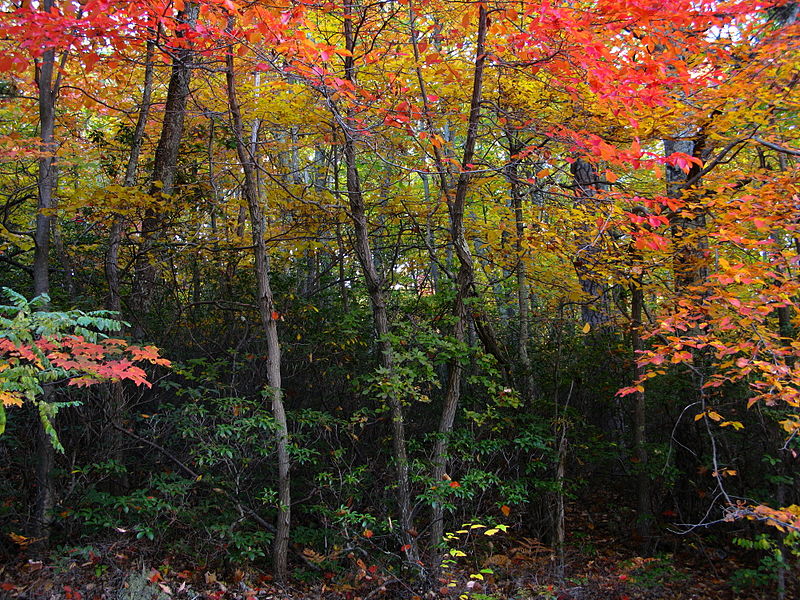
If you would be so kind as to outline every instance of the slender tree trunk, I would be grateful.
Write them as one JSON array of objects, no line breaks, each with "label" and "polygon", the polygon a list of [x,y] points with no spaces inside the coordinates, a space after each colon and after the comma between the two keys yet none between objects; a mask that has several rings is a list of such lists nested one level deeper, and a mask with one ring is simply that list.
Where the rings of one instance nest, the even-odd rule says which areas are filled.
[{"label": "slender tree trunk", "polygon": [[[473,160],[479,125],[485,58],[485,42],[488,25],[488,11],[482,3],[479,7],[479,14],[473,82],[466,136],[460,171],[454,187],[450,180],[444,158],[437,145],[433,147],[434,160],[439,176],[440,189],[447,200],[450,219],[450,231],[451,239],[459,265],[455,278],[456,292],[452,311],[455,321],[453,336],[458,344],[464,343],[467,317],[466,299],[476,294],[473,258],[464,231],[464,209],[471,175],[468,166]],[[435,482],[441,482],[446,472],[448,456],[449,439],[459,404],[462,369],[460,361],[456,359],[449,364],[446,388],[438,432],[432,455],[433,468],[432,475]],[[476,309],[474,320],[475,328],[486,350],[495,356],[501,365],[507,362],[491,325]],[[440,543],[444,530],[443,509],[440,503],[435,503],[432,507],[431,542],[434,546]],[[416,74],[423,102],[425,123],[429,133],[435,133],[428,100],[427,88],[421,69],[417,66]],[[419,63],[419,54],[413,9],[409,6],[412,29],[411,37],[415,60]]]},{"label": "slender tree trunk", "polygon": [[514,244],[516,255],[516,266],[515,270],[517,285],[518,323],[519,330],[518,339],[518,355],[522,373],[522,383],[521,388],[524,398],[529,401],[533,398],[534,387],[531,362],[528,353],[529,334],[530,330],[529,317],[529,289],[527,277],[526,260],[524,243],[525,235],[525,224],[523,210],[523,195],[520,189],[518,167],[519,159],[515,158],[522,150],[522,145],[513,133],[507,132],[509,143],[509,161],[507,169],[507,176],[511,190],[512,206],[514,213],[516,233]]},{"label": "slender tree trunk", "polygon": [[556,420],[557,454],[556,474],[555,478],[556,492],[554,515],[554,540],[556,549],[557,561],[556,569],[558,578],[563,579],[565,571],[565,548],[566,526],[565,499],[566,464],[568,445],[566,411],[566,404],[564,409]]},{"label": "slender tree trunk", "polygon": [[[45,51],[36,64],[36,82],[38,89],[38,98],[40,137],[42,145],[42,154],[38,162],[38,196],[34,238],[35,244],[33,270],[34,295],[50,294],[49,267],[50,239],[54,211],[56,204],[54,193],[56,178],[55,112],[60,78],[55,75],[56,61],[55,49]],[[51,513],[54,506],[54,483],[53,479],[54,449],[41,421],[37,420],[35,479],[36,491],[32,516],[31,531],[34,552],[45,552],[49,543]],[[41,8],[45,13],[54,10],[55,0],[43,0]],[[51,397],[50,385],[45,385],[41,402],[49,402]]]},{"label": "slender tree trunk", "polygon": [[[436,249],[436,241],[432,221],[433,215],[429,214],[426,220],[425,242],[430,254],[430,264],[429,271],[427,275],[430,280],[430,286],[431,290],[434,294],[438,292],[440,288],[439,283],[439,267]],[[428,175],[425,173],[420,173],[420,177],[423,184],[424,200],[426,206],[431,206],[430,187]]]},{"label": "slender tree trunk", "polygon": [[[634,396],[635,409],[634,422],[634,450],[637,461],[637,505],[638,511],[636,529],[639,538],[643,555],[650,551],[652,517],[650,479],[648,471],[648,454],[646,446],[646,401],[644,391],[637,391]],[[642,319],[644,306],[644,293],[641,274],[634,281],[630,286],[631,296],[631,345],[633,353],[633,381],[638,381],[642,375],[642,370],[638,363],[639,353],[643,348],[641,335],[643,323]]]},{"label": "slender tree trunk", "polygon": [[255,270],[258,292],[258,306],[267,344],[267,377],[272,411],[276,426],[278,473],[278,513],[273,550],[273,565],[276,579],[283,582],[288,576],[288,546],[291,522],[291,493],[288,427],[281,385],[281,355],[273,293],[271,287],[265,235],[265,218],[261,204],[254,153],[245,140],[241,114],[236,92],[234,70],[233,52],[231,46],[226,54],[226,77],[228,101],[238,157],[244,174],[243,193],[249,209],[252,229],[252,236],[255,255]]},{"label": "slender tree trunk", "polygon": [[[687,174],[680,169],[669,164],[666,168],[666,189],[668,197],[682,199],[687,203],[684,212],[695,213],[688,217],[681,214],[672,214],[670,220],[675,252],[673,259],[674,278],[676,291],[683,290],[702,281],[708,275],[705,253],[707,243],[701,230],[705,227],[706,221],[703,207],[692,196],[691,190],[699,184],[700,165],[694,163]],[[680,152],[699,159],[703,159],[708,136],[702,131],[692,139],[664,140],[665,155]]]},{"label": "slender tree trunk", "polygon": [[[374,323],[378,340],[379,359],[380,365],[390,377],[395,372],[393,346],[388,338],[390,331],[382,280],[378,272],[370,243],[365,206],[357,163],[356,141],[349,123],[342,127],[347,192],[350,208],[350,213],[355,235],[355,251],[363,273],[372,308]],[[408,560],[414,564],[420,560],[411,518],[411,502],[408,458],[406,444],[405,424],[401,399],[393,390],[388,400],[391,415],[393,434],[393,450],[396,467],[399,521],[403,543]],[[344,58],[346,79],[355,83],[355,70],[354,55],[356,42],[353,24],[353,5],[351,0],[344,0],[344,30],[346,47],[351,55]],[[344,117],[348,122],[353,118],[349,109]]]},{"label": "slender tree trunk", "polygon": [[[388,317],[381,279],[376,268],[370,244],[364,201],[360,186],[360,177],[357,169],[355,143],[347,133],[348,138],[344,144],[344,155],[346,166],[348,195],[355,235],[355,251],[364,275],[367,289],[371,302],[378,343],[380,365],[390,376],[394,371],[394,355],[392,345],[387,339],[390,332]],[[405,426],[401,400],[393,390],[389,399],[393,432],[393,449],[397,472],[399,520],[407,556],[412,561],[418,560],[416,541],[411,535],[412,528],[408,459],[406,447]]]},{"label": "slender tree trunk", "polygon": [[63,287],[66,294],[70,300],[74,299],[79,292],[75,279],[73,263],[71,258],[64,243],[58,216],[54,215],[51,222],[52,232],[52,244],[61,266],[61,270],[63,274]]},{"label": "slender tree trunk", "polygon": [[[137,182],[137,169],[144,141],[145,132],[151,106],[154,67],[153,58],[155,43],[150,39],[146,46],[144,79],[141,99],[128,157],[123,183],[123,187],[130,188],[135,187]],[[109,234],[109,240],[105,258],[104,268],[108,286],[107,309],[119,313],[122,309],[121,296],[121,285],[119,263],[119,254],[127,221],[118,213],[113,218]],[[108,442],[110,449],[110,455],[121,465],[125,458],[122,452],[122,435],[119,431],[125,406],[124,386],[118,382],[109,384],[109,402],[105,413],[112,427],[108,434]],[[124,473],[115,483],[118,489],[123,491],[128,485],[127,477]]]},{"label": "slender tree trunk", "polygon": [[[342,224],[337,221],[335,230],[337,246],[337,260],[339,280],[338,281],[342,310],[343,314],[349,313],[349,296],[346,275],[346,256],[342,231]],[[339,155],[336,145],[331,145],[331,156],[334,194],[338,200],[340,196]]]},{"label": "slender tree trunk", "polygon": [[[475,67],[473,73],[473,86],[467,132],[462,159],[462,168],[454,186],[449,175],[451,171],[440,148],[436,145],[432,149],[433,158],[439,177],[440,190],[447,200],[451,218],[451,238],[454,206],[463,231],[463,219],[464,203],[471,175],[465,168],[472,161],[477,136],[485,57],[485,40],[488,23],[488,13],[482,4],[479,9],[479,17]],[[507,366],[508,360],[498,341],[497,336],[491,324],[476,303],[472,308],[475,329],[486,351],[494,356],[502,367]],[[470,296],[476,296],[474,267],[471,252],[465,238],[459,241],[453,238],[452,243],[459,261],[459,269],[463,271],[462,276],[467,279],[467,288]],[[423,106],[423,116],[428,133],[437,134],[431,116],[432,112],[428,98],[427,87],[419,65],[415,70]],[[420,55],[418,47],[413,5],[409,3],[412,48],[416,64],[420,64]],[[446,126],[442,136],[448,141],[452,141],[449,131]],[[459,188],[462,188],[463,199],[458,200]],[[448,266],[450,262],[450,248],[448,248]]]},{"label": "slender tree trunk", "polygon": [[[459,346],[465,342],[465,330],[467,318],[466,301],[474,289],[474,268],[472,256],[464,231],[464,213],[468,188],[471,177],[469,166],[473,159],[479,126],[485,58],[485,42],[488,23],[488,12],[482,3],[479,7],[479,15],[473,83],[462,165],[453,195],[446,192],[450,189],[445,182],[444,190],[448,199],[451,238],[459,263],[456,279],[456,292],[452,312],[455,319],[453,336]],[[437,438],[433,450],[433,478],[436,485],[440,485],[444,477],[448,460],[449,439],[460,400],[462,369],[460,358],[456,357],[448,366],[448,378]],[[431,542],[435,545],[442,540],[444,528],[444,515],[442,506],[437,501],[432,508]],[[482,329],[486,330],[488,323],[482,323],[482,319],[476,319],[475,323],[480,337]]]},{"label": "slender tree trunk", "polygon": [[[151,104],[154,66],[153,61],[154,43],[151,39],[146,45],[145,68],[142,96],[130,149],[123,183],[124,187],[134,187],[136,183],[136,175]],[[119,252],[125,227],[124,219],[119,215],[115,215],[110,230],[108,247],[105,259],[105,272],[109,290],[107,304],[108,309],[117,312],[121,311],[121,301],[119,263]]]}]

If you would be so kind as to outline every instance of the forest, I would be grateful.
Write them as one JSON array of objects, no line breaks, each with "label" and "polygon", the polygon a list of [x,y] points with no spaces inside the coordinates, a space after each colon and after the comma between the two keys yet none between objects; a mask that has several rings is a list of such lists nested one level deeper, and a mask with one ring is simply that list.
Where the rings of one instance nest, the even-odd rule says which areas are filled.
[{"label": "forest", "polygon": [[420,600],[777,599],[800,598],[800,2],[771,0],[4,0],[0,8],[0,598],[94,600],[236,599]]}]

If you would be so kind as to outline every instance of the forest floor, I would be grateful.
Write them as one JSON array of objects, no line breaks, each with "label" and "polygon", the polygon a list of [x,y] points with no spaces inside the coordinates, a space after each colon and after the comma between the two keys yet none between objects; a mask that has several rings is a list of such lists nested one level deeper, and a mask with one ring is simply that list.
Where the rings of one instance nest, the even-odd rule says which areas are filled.
[{"label": "forest floor", "polygon": [[[61,600],[206,600],[372,600],[402,598],[413,600],[429,600],[470,596],[479,600],[740,600],[776,598],[775,583],[767,576],[751,581],[750,587],[735,592],[733,583],[752,568],[744,556],[727,555],[720,548],[709,549],[696,542],[684,540],[675,553],[643,558],[606,539],[580,535],[580,545],[567,548],[563,577],[558,575],[553,556],[535,541],[527,538],[515,540],[503,552],[488,556],[478,568],[456,567],[438,580],[427,593],[413,591],[411,583],[360,562],[363,568],[356,567],[345,573],[308,576],[287,586],[277,585],[268,574],[254,569],[215,569],[179,565],[174,557],[160,561],[148,561],[137,555],[135,546],[102,545],[65,551],[63,555],[48,563],[20,557],[0,566],[0,599]],[[785,598],[800,598],[790,586]],[[474,577],[481,569],[493,571],[481,575],[482,581]]]},{"label": "forest floor", "polygon": [[[759,568],[758,557],[723,541],[732,535],[714,535],[706,531],[685,535],[667,534],[661,537],[657,553],[646,558],[638,555],[635,537],[621,534],[632,523],[624,514],[591,519],[573,506],[569,520],[570,525],[562,573],[552,550],[531,537],[513,536],[513,531],[486,544],[462,548],[469,553],[427,586],[415,585],[408,579],[353,555],[341,560],[337,572],[298,569],[291,585],[277,585],[268,573],[251,567],[214,567],[192,564],[188,558],[155,556],[141,541],[116,541],[72,548],[63,546],[46,561],[31,560],[22,549],[17,556],[0,557],[0,600],[395,600],[437,600],[467,598],[478,600],[768,600],[777,598],[775,574]],[[796,577],[789,573],[784,599],[800,598]]]}]

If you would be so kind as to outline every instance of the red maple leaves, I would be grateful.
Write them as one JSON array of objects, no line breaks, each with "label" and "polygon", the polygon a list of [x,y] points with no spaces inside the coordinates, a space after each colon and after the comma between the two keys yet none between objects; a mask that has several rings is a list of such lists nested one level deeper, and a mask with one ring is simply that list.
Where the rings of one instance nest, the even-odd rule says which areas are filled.
[{"label": "red maple leaves", "polygon": [[82,336],[66,336],[55,339],[40,339],[31,344],[15,343],[8,339],[0,339],[0,356],[12,367],[21,364],[33,365],[39,372],[52,368],[63,369],[68,380],[68,385],[79,386],[86,386],[105,381],[115,382],[127,380],[139,385],[151,387],[144,370],[135,364],[144,362],[169,367],[170,361],[160,356],[158,348],[154,346],[141,346],[129,345],[126,341],[119,339],[104,339],[97,342],[89,342]]}]

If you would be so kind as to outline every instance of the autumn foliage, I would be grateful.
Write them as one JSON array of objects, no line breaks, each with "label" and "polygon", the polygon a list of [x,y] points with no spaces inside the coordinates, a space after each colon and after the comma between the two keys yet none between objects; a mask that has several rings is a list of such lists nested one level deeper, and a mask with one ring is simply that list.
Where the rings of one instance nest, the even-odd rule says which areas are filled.
[{"label": "autumn foliage", "polygon": [[[548,544],[563,570],[570,512],[615,476],[624,481],[633,535],[642,554],[655,550],[669,522],[723,527],[740,517],[768,525],[787,556],[798,528],[800,425],[800,223],[798,3],[785,0],[388,1],[384,2],[161,0],[130,2],[13,1],[0,8],[0,267],[5,283],[27,297],[49,292],[54,311],[110,309],[128,324],[119,340],[75,330],[0,339],[3,406],[36,403],[58,383],[58,403],[85,393],[77,414],[99,421],[102,439],[126,473],[121,498],[155,481],[108,429],[153,448],[185,478],[183,492],[199,515],[211,501],[198,481],[213,480],[221,503],[250,525],[211,532],[250,561],[271,556],[277,579],[289,577],[288,563],[340,564],[347,543],[387,552],[420,581],[440,556],[444,528],[480,516],[514,520]],[[84,522],[114,503],[86,481]],[[177,366],[155,387],[146,370],[170,366]],[[158,532],[143,516],[138,532]]]}]

